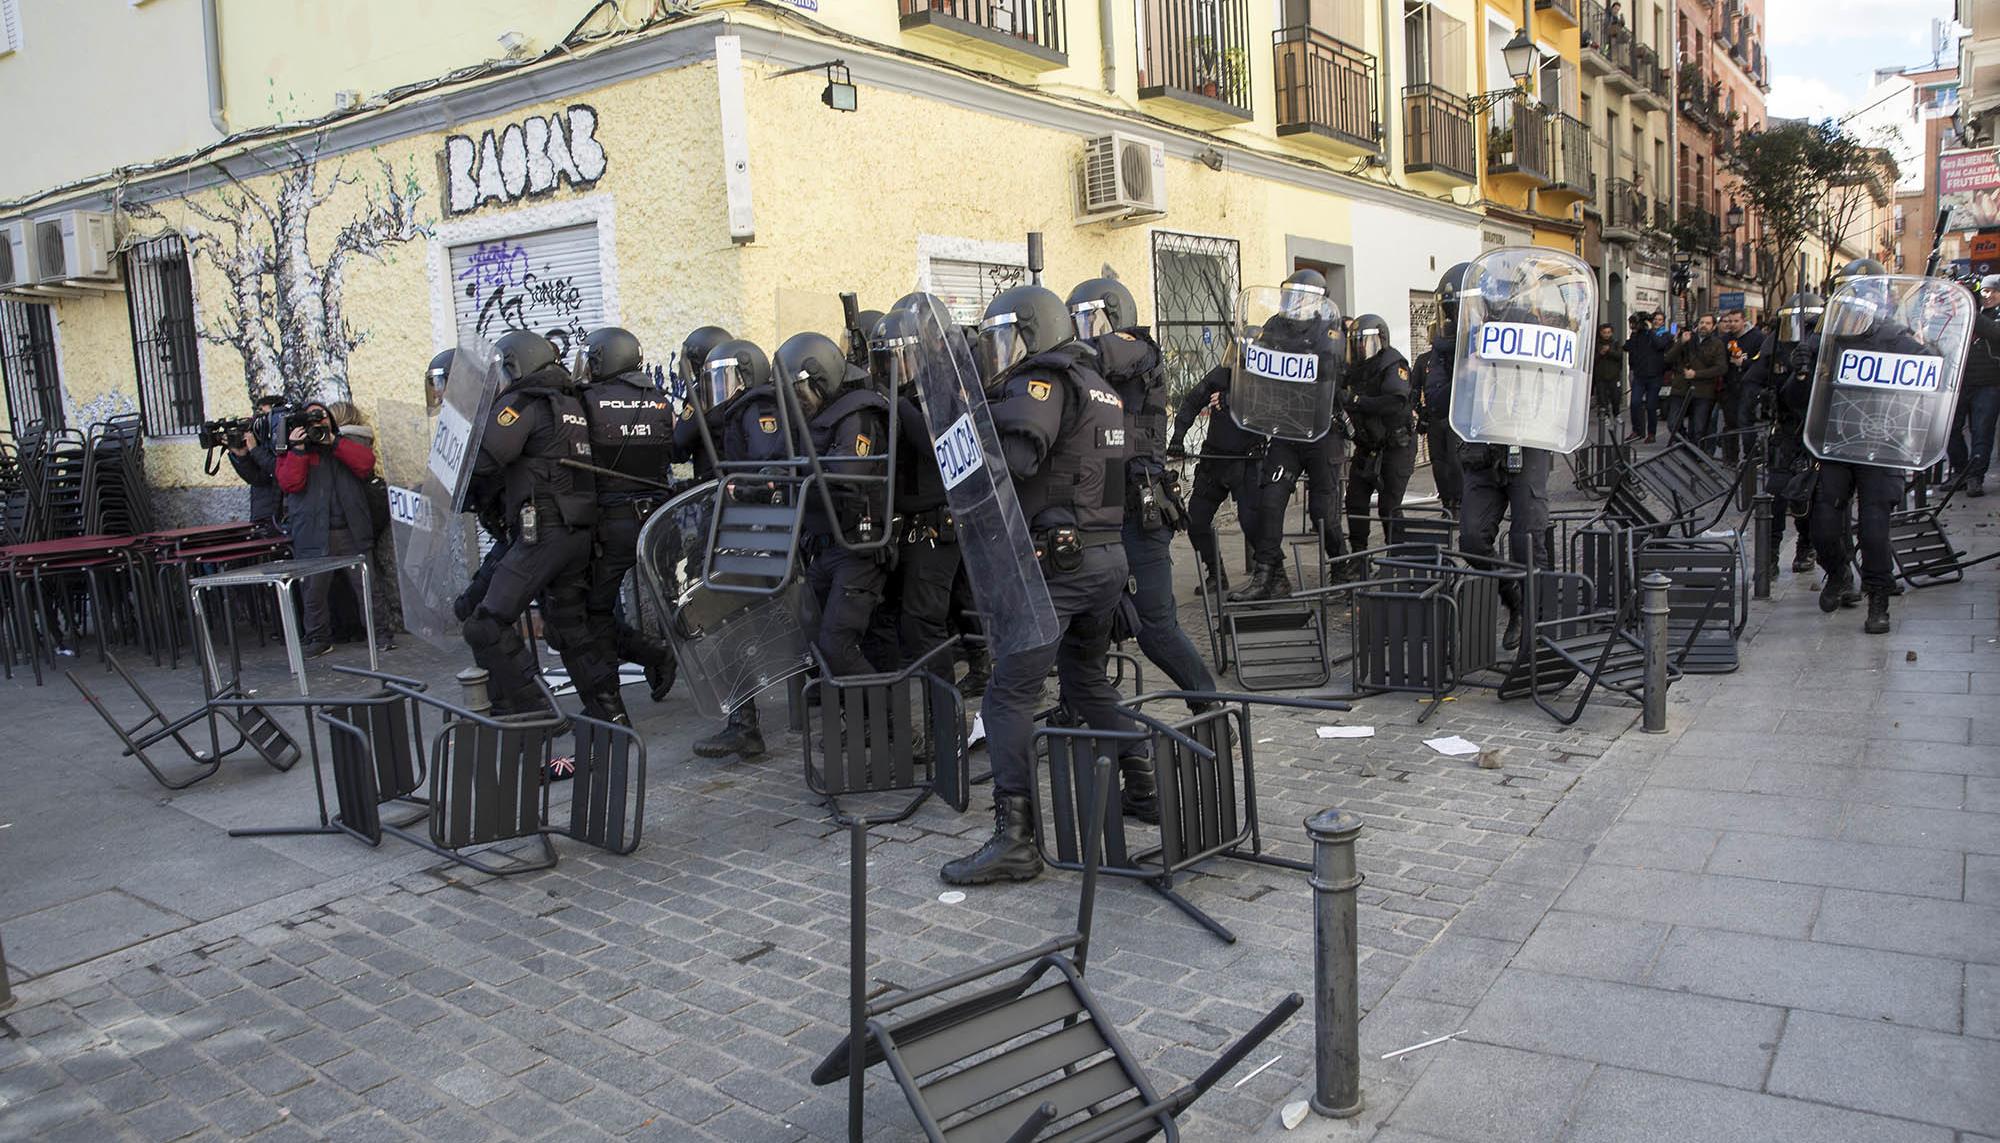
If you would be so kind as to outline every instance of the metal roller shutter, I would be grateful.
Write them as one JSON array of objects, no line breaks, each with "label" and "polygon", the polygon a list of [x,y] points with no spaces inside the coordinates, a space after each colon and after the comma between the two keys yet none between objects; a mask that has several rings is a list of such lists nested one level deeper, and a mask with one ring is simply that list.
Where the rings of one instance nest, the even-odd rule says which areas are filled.
[{"label": "metal roller shutter", "polygon": [[1028,280],[1027,266],[940,258],[932,258],[929,265],[931,292],[942,300],[960,324],[976,325],[984,314],[987,305],[999,292]]},{"label": "metal roller shutter", "polygon": [[528,330],[548,336],[564,354],[604,319],[603,286],[596,224],[581,225],[453,247],[450,252],[456,329],[461,339],[470,336],[492,340],[511,330]]}]

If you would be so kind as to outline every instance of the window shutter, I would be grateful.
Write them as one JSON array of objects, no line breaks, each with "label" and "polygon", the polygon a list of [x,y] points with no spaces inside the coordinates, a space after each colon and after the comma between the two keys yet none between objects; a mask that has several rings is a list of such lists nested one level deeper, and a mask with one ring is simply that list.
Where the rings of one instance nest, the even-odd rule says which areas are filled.
[{"label": "window shutter", "polygon": [[1469,39],[1465,23],[1455,19],[1434,5],[1429,6],[1430,55],[1431,59],[1430,81],[1451,94],[1465,95],[1470,85],[1468,79]]},{"label": "window shutter", "polygon": [[450,251],[455,322],[459,337],[495,340],[510,330],[528,330],[548,336],[564,355],[604,319],[603,285],[596,223],[453,247]]},{"label": "window shutter", "polygon": [[957,323],[975,326],[982,317],[988,303],[1002,290],[1028,282],[1028,273],[1024,265],[939,258],[930,260],[930,291],[944,302]]}]

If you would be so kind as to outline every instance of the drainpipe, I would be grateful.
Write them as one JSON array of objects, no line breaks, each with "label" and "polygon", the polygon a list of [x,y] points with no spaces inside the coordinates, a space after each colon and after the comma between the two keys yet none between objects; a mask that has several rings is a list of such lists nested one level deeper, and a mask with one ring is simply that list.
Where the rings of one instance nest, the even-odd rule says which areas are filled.
[{"label": "drainpipe", "polygon": [[209,115],[211,123],[219,135],[226,137],[231,133],[226,121],[223,99],[223,84],[219,30],[219,0],[202,0],[202,15]]},{"label": "drainpipe", "polygon": [[1381,132],[1382,155],[1392,180],[1403,164],[1402,141],[1390,125],[1401,120],[1398,106],[1400,86],[1395,81],[1396,61],[1401,58],[1398,49],[1406,33],[1403,23],[1406,17],[1398,0],[1382,0],[1380,9],[1382,30],[1381,38],[1379,127]]},{"label": "drainpipe", "polygon": [[1098,0],[1102,76],[1101,81],[1106,94],[1116,94],[1117,62],[1113,28],[1115,19],[1114,0]]}]

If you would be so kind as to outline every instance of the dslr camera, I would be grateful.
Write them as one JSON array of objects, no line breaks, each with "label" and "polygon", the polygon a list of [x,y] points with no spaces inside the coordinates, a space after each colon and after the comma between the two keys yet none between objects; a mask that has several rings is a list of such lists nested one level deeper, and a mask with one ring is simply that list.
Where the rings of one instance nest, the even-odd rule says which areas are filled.
[{"label": "dslr camera", "polygon": [[273,410],[271,416],[275,427],[282,416],[282,425],[280,431],[273,433],[273,447],[280,450],[290,447],[291,430],[303,428],[306,435],[303,443],[309,445],[323,445],[333,442],[336,434],[329,413],[322,407],[312,406],[306,408]]}]

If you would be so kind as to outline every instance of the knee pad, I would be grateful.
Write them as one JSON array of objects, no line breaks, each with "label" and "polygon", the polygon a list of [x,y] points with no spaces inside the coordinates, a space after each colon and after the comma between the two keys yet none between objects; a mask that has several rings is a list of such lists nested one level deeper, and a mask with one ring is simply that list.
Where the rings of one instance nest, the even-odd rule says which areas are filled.
[{"label": "knee pad", "polygon": [[498,649],[505,645],[508,636],[513,630],[512,625],[503,623],[495,616],[481,607],[463,622],[462,636],[469,647],[476,653]]}]

